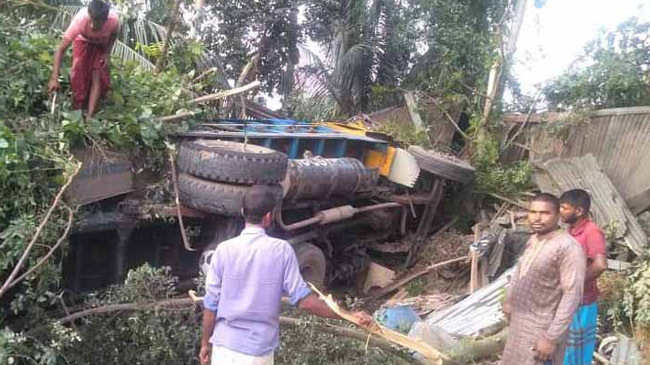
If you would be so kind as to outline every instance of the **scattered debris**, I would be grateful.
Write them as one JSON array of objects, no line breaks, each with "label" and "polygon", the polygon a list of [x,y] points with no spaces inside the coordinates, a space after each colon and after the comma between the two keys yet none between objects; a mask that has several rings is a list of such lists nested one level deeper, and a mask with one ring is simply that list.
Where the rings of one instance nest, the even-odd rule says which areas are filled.
[{"label": "scattered debris", "polygon": [[473,241],[473,235],[462,234],[454,230],[450,231],[439,229],[434,235],[430,236],[428,240],[423,246],[423,248],[419,256],[419,263],[425,264],[429,264],[466,255],[470,245]]},{"label": "scattered debris", "polygon": [[535,181],[542,191],[548,192],[558,195],[562,192],[570,189],[581,188],[589,192],[592,198],[592,204],[591,211],[597,224],[602,227],[613,227],[616,238],[620,239],[637,255],[642,255],[648,240],[647,236],[627,206],[623,198],[613,185],[611,181],[603,172],[592,154],[581,157],[566,159],[555,159],[545,162],[542,166],[543,170],[535,174]]},{"label": "scattered debris", "polygon": [[623,335],[619,335],[608,337],[602,340],[598,350],[594,355],[602,363],[612,365],[640,365],[642,362],[642,354],[635,340]]},{"label": "scattered debris", "polygon": [[631,264],[627,262],[616,260],[608,259],[607,262],[607,268],[611,270],[619,271],[623,271],[626,270],[631,267]]},{"label": "scattered debris", "polygon": [[[422,341],[417,339],[411,338],[402,334],[389,329],[378,324],[376,322],[366,330],[372,334],[380,336],[389,341],[417,352],[433,364],[442,365],[443,360],[449,358],[445,354]],[[356,317],[340,309],[338,305],[330,295],[326,296],[319,291],[315,286],[310,285],[313,291],[317,293],[322,300],[338,315],[342,318],[359,326]]]},{"label": "scattered debris", "polygon": [[[439,294],[423,295],[407,298],[396,298],[394,297],[387,301],[385,305],[390,307],[392,306],[407,305],[413,308],[418,315],[422,317],[436,311],[440,310],[449,306],[457,301],[459,297],[458,296],[445,293],[437,293]],[[402,293],[406,293],[405,289]]]},{"label": "scattered debris", "polygon": [[505,318],[501,310],[501,298],[513,269],[509,269],[496,280],[460,302],[446,309],[432,314],[425,321],[414,324],[414,329],[420,326],[430,327],[435,326],[458,338],[483,336],[497,332],[505,326]]},{"label": "scattered debris", "polygon": [[410,274],[403,278],[398,280],[389,286],[385,288],[370,296],[369,300],[375,300],[380,298],[405,285],[410,282],[410,281],[428,273],[438,268],[451,264],[466,261],[468,256],[461,257],[437,263],[429,266]]},{"label": "scattered debris", "polygon": [[368,245],[367,244],[367,248],[373,251],[384,253],[388,253],[392,254],[399,253],[407,253],[409,250],[411,245],[407,242],[399,241],[397,242],[388,242],[384,243],[374,242]]},{"label": "scattered debris", "polygon": [[382,289],[389,285],[394,280],[395,276],[395,272],[381,265],[371,262],[367,273],[362,292],[366,295],[374,291]]},{"label": "scattered debris", "polygon": [[386,327],[404,334],[408,334],[408,333],[415,322],[420,321],[419,315],[415,312],[413,308],[407,305],[399,305],[395,306],[390,306],[382,308],[375,312],[374,315],[375,320]]}]

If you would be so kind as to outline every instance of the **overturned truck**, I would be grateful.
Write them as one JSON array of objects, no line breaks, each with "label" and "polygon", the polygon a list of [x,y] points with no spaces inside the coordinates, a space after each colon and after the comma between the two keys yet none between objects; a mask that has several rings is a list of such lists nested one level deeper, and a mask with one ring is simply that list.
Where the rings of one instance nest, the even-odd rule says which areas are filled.
[{"label": "overturned truck", "polygon": [[142,183],[144,173],[135,173],[128,159],[120,155],[98,157],[86,151],[81,153],[85,168],[71,189],[72,198],[84,206],[84,212],[71,237],[71,251],[64,264],[65,285],[71,290],[84,291],[123,281],[128,270],[146,263],[156,266],[171,266],[175,275],[188,283],[209,265],[212,254],[219,243],[238,234],[244,225],[240,214],[242,197],[253,184],[266,184],[276,192],[277,204],[270,235],[288,240],[295,249],[303,276],[309,281],[319,284],[352,283],[369,265],[368,247],[381,250],[382,243],[400,240],[411,243],[404,249],[411,254],[429,231],[446,184],[465,184],[473,181],[474,169],[463,161],[418,147],[400,148],[389,137],[347,124],[315,124],[283,119],[255,120],[236,120],[230,119],[201,124],[196,129],[175,136],[177,143],[176,166],[163,185],[175,186],[181,204],[173,203],[173,194],[152,204],[151,179]]}]

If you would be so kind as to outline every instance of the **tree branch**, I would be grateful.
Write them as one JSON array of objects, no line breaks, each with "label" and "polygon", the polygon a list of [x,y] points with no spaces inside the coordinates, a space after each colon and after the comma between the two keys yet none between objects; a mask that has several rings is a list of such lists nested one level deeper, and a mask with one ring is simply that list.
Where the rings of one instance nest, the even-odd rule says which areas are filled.
[{"label": "tree branch", "polygon": [[[196,299],[190,297],[184,298],[169,299],[150,303],[128,303],[109,305],[92,308],[71,314],[58,320],[58,324],[66,324],[82,318],[94,315],[106,314],[123,311],[141,311],[169,307],[175,307],[192,306],[197,305]],[[318,323],[318,327],[323,331],[361,341],[366,342],[370,345],[388,351],[397,356],[402,360],[399,364],[408,364],[403,358],[404,354],[402,353],[388,341],[377,337],[370,337],[367,333],[354,329]],[[297,327],[304,323],[298,319],[286,317],[280,317],[280,324]]]},{"label": "tree branch", "polygon": [[196,249],[192,248],[187,237],[185,230],[181,209],[179,195],[178,185],[177,180],[177,176],[173,152],[170,149],[169,154],[169,158],[171,166],[172,177],[172,181],[175,195],[175,203],[178,221],[181,235],[184,246],[187,251],[196,251]]},{"label": "tree branch", "polygon": [[[535,94],[534,98],[527,115],[526,118],[519,128],[515,133],[511,139],[507,140],[499,154],[501,156],[507,149],[519,136],[522,133],[529,121],[536,105],[538,98],[538,94]],[[507,134],[506,137],[507,139]]]},{"label": "tree branch", "polygon": [[173,7],[170,13],[169,21],[161,54],[160,58],[156,61],[155,72],[156,74],[160,73],[164,68],[167,54],[170,45],[173,32],[177,23],[177,18],[181,0],[175,0]]},{"label": "tree branch", "polygon": [[48,210],[45,216],[37,228],[36,232],[27,246],[18,262],[9,276],[3,285],[0,289],[0,298],[7,291],[10,284],[15,279],[26,260],[30,252],[40,235],[44,227],[48,222],[53,212],[58,205],[65,191],[70,185],[75,177],[80,171],[82,164],[78,163],[75,170],[72,175],[69,176],[68,179],[57,194],[52,204]]},{"label": "tree branch", "polygon": [[7,286],[7,290],[11,288],[38,269],[42,265],[49,259],[58,248],[66,239],[71,229],[73,221],[74,215],[73,210],[66,206],[69,214],[67,224],[64,232],[53,247],[49,250],[47,254],[40,259],[35,265],[26,272],[14,280]]},{"label": "tree branch", "polygon": [[124,311],[147,310],[166,307],[177,307],[195,305],[193,299],[188,297],[188,298],[169,299],[156,302],[146,303],[128,303],[108,305],[92,308],[77,312],[62,318],[57,321],[60,324],[65,324],[89,316],[99,314],[106,314],[118,311]]}]

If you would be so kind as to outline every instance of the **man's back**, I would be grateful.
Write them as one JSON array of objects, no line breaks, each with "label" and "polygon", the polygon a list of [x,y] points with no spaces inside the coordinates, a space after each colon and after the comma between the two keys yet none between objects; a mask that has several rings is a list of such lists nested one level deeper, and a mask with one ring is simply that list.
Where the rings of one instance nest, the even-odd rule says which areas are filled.
[{"label": "man's back", "polygon": [[269,237],[261,227],[248,227],[242,231],[240,236],[224,242],[219,245],[213,257],[207,279],[206,303],[216,303],[216,325],[211,341],[213,345],[220,346],[249,355],[258,356],[269,353],[277,347],[279,335],[279,316],[281,308],[281,298],[283,294],[288,295],[294,305],[311,292],[300,276],[298,264],[292,247],[285,241]]}]

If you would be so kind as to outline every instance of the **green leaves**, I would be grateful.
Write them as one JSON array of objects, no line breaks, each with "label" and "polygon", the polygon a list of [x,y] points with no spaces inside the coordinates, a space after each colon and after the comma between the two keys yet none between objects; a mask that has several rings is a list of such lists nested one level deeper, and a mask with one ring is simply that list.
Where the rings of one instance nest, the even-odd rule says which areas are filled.
[{"label": "green leaves", "polygon": [[641,326],[650,326],[650,259],[646,258],[638,263],[627,278],[624,294],[624,308],[627,316],[634,320],[634,324]]},{"label": "green leaves", "polygon": [[603,33],[586,46],[580,62],[561,76],[553,80],[543,88],[543,93],[551,106],[561,110],[594,109],[637,106],[650,104],[650,79],[647,72],[650,67],[650,45],[646,42],[650,34],[650,22],[640,23],[635,17],[619,25],[616,31]]}]

